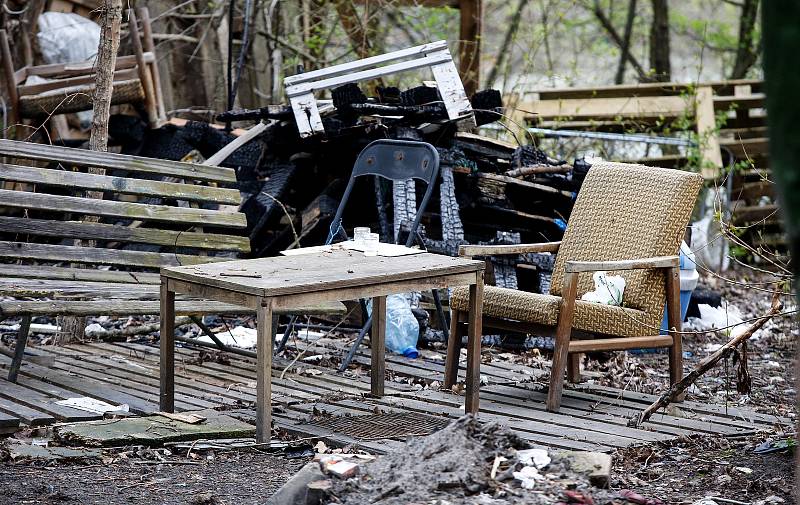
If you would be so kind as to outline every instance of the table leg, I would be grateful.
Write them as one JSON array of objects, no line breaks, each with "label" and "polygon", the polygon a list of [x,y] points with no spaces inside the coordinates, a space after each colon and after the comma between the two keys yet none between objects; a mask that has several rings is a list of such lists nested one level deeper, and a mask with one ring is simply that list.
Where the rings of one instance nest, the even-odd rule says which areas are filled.
[{"label": "table leg", "polygon": [[469,316],[467,354],[466,389],[465,412],[476,414],[479,409],[480,363],[480,359],[482,328],[482,312],[484,280],[482,271],[476,275],[476,283],[470,286],[469,307]]},{"label": "table leg", "polygon": [[268,298],[262,298],[257,311],[257,385],[256,408],[256,443],[269,443],[271,436],[271,382],[272,352],[272,300]]},{"label": "table leg", "polygon": [[175,309],[174,305],[175,293],[169,289],[168,281],[162,277],[160,291],[160,410],[166,412],[174,412],[174,349]]},{"label": "table leg", "polygon": [[375,396],[383,396],[384,392],[385,368],[385,344],[386,322],[386,296],[381,296],[373,298],[372,305],[372,324],[370,332],[371,358],[371,393]]}]

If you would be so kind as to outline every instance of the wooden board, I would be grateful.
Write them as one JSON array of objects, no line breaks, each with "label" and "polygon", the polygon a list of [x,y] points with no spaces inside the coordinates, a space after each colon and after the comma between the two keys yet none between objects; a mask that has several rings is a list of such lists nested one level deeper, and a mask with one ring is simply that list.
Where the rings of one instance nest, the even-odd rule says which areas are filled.
[{"label": "wooden board", "polygon": [[[680,413],[659,412],[640,428],[628,428],[626,419],[646,406],[654,396],[591,385],[565,389],[560,413],[548,413],[544,407],[546,393],[541,386],[527,381],[544,372],[517,364],[497,361],[482,364],[481,374],[489,378],[490,384],[481,389],[481,420],[503,423],[534,445],[569,449],[611,451],[620,447],[664,441],[697,433],[738,436],[781,424],[792,425],[789,420],[749,412],[745,409],[686,402],[680,406]],[[454,419],[463,414],[463,397],[443,390],[416,390],[406,382],[388,381],[383,399],[369,396],[369,373],[347,377],[312,362],[292,362],[279,357],[272,362],[274,418],[277,426],[300,437],[317,437],[334,446],[353,444],[375,452],[384,452],[399,443],[394,439],[372,440],[353,438],[315,425],[316,416],[345,416],[411,412]],[[158,398],[159,351],[157,347],[131,343],[90,343],[63,347],[40,346],[31,348],[32,353],[55,359],[53,370],[26,363],[22,366],[19,387],[28,388],[47,396],[65,396],[76,390],[91,392],[90,396],[116,404],[124,394],[141,408],[154,408]],[[179,410],[210,404],[218,406],[240,404],[246,408],[225,413],[253,424],[255,392],[256,366],[252,359],[231,355],[223,362],[197,360],[200,350],[179,346],[176,350],[176,404]],[[386,370],[391,377],[407,377],[420,383],[443,379],[442,361],[414,360],[390,354],[386,360]],[[318,343],[299,343],[306,355],[339,353],[348,346],[344,341],[328,340]],[[369,363],[369,349],[357,352],[357,361],[365,369]],[[11,405],[0,401],[0,411],[7,411]],[[0,356],[0,364],[9,362],[7,357]],[[298,369],[316,372],[298,374]]]},{"label": "wooden board", "polygon": [[184,179],[217,182],[236,183],[235,171],[229,168],[217,167],[164,160],[62,147],[49,145],[7,140],[0,140],[0,156],[50,162],[55,161],[80,166],[88,166],[129,171],[130,172],[156,174],[160,176],[172,176]]},{"label": "wooden board", "polygon": [[53,262],[70,262],[111,265],[157,268],[166,266],[189,265],[212,262],[223,262],[229,258],[168,253],[164,253],[98,248],[0,241],[0,257],[13,258],[24,260],[47,260]]},{"label": "wooden board", "polygon": [[12,208],[33,209],[75,213],[91,215],[148,221],[180,223],[185,225],[214,226],[237,228],[246,228],[246,216],[237,212],[225,212],[205,209],[178,207],[105,200],[100,200],[76,197],[0,189],[0,206]]},{"label": "wooden board", "polygon": [[180,200],[226,204],[238,206],[241,202],[239,191],[235,189],[222,188],[188,184],[92,174],[72,171],[23,166],[0,163],[0,180],[23,182],[74,189],[102,191],[151,197],[157,197]]},{"label": "wooden board", "polygon": [[222,234],[204,233],[188,231],[184,232],[152,228],[120,226],[82,221],[61,221],[0,216],[0,229],[5,232],[54,237],[69,237],[74,238],[150,244],[164,246],[171,248],[182,247],[210,250],[231,251],[246,253],[250,251],[250,240],[246,237]]}]

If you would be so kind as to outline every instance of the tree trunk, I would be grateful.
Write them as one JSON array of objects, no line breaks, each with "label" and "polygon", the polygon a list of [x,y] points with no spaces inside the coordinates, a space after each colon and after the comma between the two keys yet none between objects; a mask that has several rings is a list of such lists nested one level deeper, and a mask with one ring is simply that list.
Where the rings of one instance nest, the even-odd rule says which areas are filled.
[{"label": "tree trunk", "polygon": [[[593,11],[594,15],[618,47],[622,49],[625,45],[624,41],[615,28],[608,17],[603,10],[600,4],[599,0],[595,0]],[[640,80],[647,80],[647,73],[639,62],[629,50],[623,52],[627,60],[634,68],[638,75]]]},{"label": "tree trunk", "polygon": [[630,42],[632,34],[633,24],[636,13],[636,0],[629,0],[629,3],[625,28],[622,41],[620,60],[615,78],[615,84],[622,84],[624,80],[624,76],[626,64],[630,51]]},{"label": "tree trunk", "polygon": [[486,82],[487,86],[491,86],[495,85],[495,81],[504,65],[510,52],[510,48],[520,24],[523,11],[529,0],[519,0],[517,7],[511,17],[509,25],[498,53],[497,59],[492,69]]},{"label": "tree trunk", "polygon": [[734,67],[730,77],[732,79],[743,79],[746,75],[748,71],[757,61],[758,51],[754,37],[755,24],[756,24],[759,5],[759,0],[744,0],[742,6],[741,11],[738,40]]},{"label": "tree trunk", "polygon": [[[114,71],[120,40],[120,30],[122,15],[122,0],[104,0],[100,13],[101,23],[101,33],[95,65],[95,89],[93,97],[93,113],[89,146],[89,150],[100,151],[108,151],[108,127],[113,86]],[[60,322],[61,330],[57,335],[55,340],[56,344],[64,344],[76,339],[83,339],[85,327],[85,317],[63,317]],[[89,167],[88,172],[94,174],[105,175],[105,170],[101,168]],[[85,194],[89,198],[102,199],[103,193],[90,191]],[[88,216],[85,221],[97,221],[97,216]]]},{"label": "tree trunk", "polygon": [[[775,176],[781,210],[790,241],[790,253],[796,278],[800,272],[797,259],[800,252],[800,168],[796,163],[800,157],[800,124],[797,120],[800,115],[800,102],[796,98],[796,92],[800,82],[800,68],[797,64],[797,49],[800,45],[800,31],[796,25],[800,16],[800,2],[765,2],[762,8],[763,65],[765,77],[767,118],[770,140],[770,165]],[[795,483],[800,482],[800,465],[796,464]],[[800,486],[795,485],[795,493],[800,492]],[[800,451],[795,451],[795,458],[800,457]],[[795,495],[795,501],[800,500],[800,496]],[[800,378],[796,368],[796,377]]]},{"label": "tree trunk", "polygon": [[671,78],[670,50],[669,15],[668,4],[668,0],[652,0],[653,16],[650,34],[650,65],[653,73],[652,77],[654,81],[668,82]]}]

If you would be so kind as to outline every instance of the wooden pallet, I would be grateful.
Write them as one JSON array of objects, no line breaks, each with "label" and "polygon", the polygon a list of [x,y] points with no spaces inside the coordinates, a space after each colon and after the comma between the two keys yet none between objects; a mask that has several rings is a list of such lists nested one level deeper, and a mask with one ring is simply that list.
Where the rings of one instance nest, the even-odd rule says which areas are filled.
[{"label": "wooden pallet", "polygon": [[[547,372],[504,361],[482,365],[481,420],[503,423],[534,445],[570,449],[608,451],[627,446],[663,441],[694,434],[740,436],[789,424],[788,420],[737,408],[687,402],[654,416],[640,428],[628,428],[626,420],[654,400],[654,396],[597,386],[581,386],[565,390],[561,411],[554,415],[543,408],[547,390],[532,380]],[[20,425],[40,426],[59,421],[91,419],[97,416],[55,405],[54,400],[78,396],[88,396],[114,404],[127,403],[133,413],[144,415],[158,411],[158,348],[149,345],[91,343],[64,347],[42,346],[31,349],[34,354],[51,358],[55,363],[47,368],[28,361],[22,366],[18,385],[0,380],[0,431],[14,429]],[[385,397],[375,398],[369,395],[369,373],[345,375],[301,360],[291,365],[287,360],[276,359],[273,364],[273,398],[275,426],[298,437],[317,437],[334,446],[355,444],[372,452],[384,452],[399,443],[397,439],[356,438],[333,431],[318,420],[341,416],[367,416],[410,413],[453,419],[463,415],[463,398],[450,392],[429,389],[418,391],[406,381],[387,380]],[[198,349],[183,347],[176,350],[176,410],[181,411],[220,407],[242,420],[254,422],[256,364],[248,358],[229,355],[221,362],[210,360],[200,363]],[[389,354],[386,365],[390,378],[413,378],[418,382],[443,381],[443,360],[422,359],[412,360]],[[313,343],[299,343],[306,356],[342,354],[347,344],[342,342],[327,343],[328,347]],[[353,362],[368,367],[369,352],[361,349]],[[0,354],[0,365],[7,366],[11,360]]]}]

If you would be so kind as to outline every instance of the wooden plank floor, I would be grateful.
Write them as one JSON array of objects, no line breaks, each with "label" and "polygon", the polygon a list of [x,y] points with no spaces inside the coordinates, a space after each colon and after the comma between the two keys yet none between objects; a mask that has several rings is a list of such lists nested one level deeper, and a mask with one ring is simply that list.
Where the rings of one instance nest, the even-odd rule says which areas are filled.
[{"label": "wooden plank floor", "polygon": [[[502,361],[482,365],[481,420],[501,422],[535,445],[563,448],[608,451],[636,444],[644,444],[694,434],[744,435],[790,423],[786,420],[738,408],[687,402],[655,415],[639,429],[627,427],[627,420],[654,400],[653,396],[598,386],[576,386],[565,390],[560,413],[548,413],[543,406],[547,391],[531,380],[548,372]],[[331,430],[323,421],[348,416],[413,413],[455,419],[464,413],[462,395],[411,385],[443,380],[442,360],[424,359],[411,360],[395,355],[386,356],[388,376],[413,380],[386,381],[386,397],[374,398],[369,395],[369,351],[365,347],[356,356],[354,362],[363,366],[361,374],[340,374],[313,361],[276,359],[273,366],[273,401],[276,425],[290,434],[321,438],[331,445],[354,444],[379,453],[398,443],[397,439],[357,437]],[[158,411],[158,347],[130,343],[120,344],[90,343],[63,347],[45,346],[30,348],[32,353],[51,358],[54,365],[46,367],[26,361],[16,385],[0,379],[0,433],[12,431],[21,425],[40,426],[59,421],[91,420],[98,416],[54,404],[59,399],[85,395],[115,404],[127,403],[133,413],[144,415]],[[224,408],[244,420],[253,422],[256,372],[253,360],[228,354],[221,360],[200,360],[198,349],[183,347],[176,350],[176,410],[183,411],[214,407]],[[342,355],[345,344],[329,340],[324,346],[317,343],[300,343],[304,358],[320,355]],[[0,354],[0,367],[7,368],[11,360]]]}]

